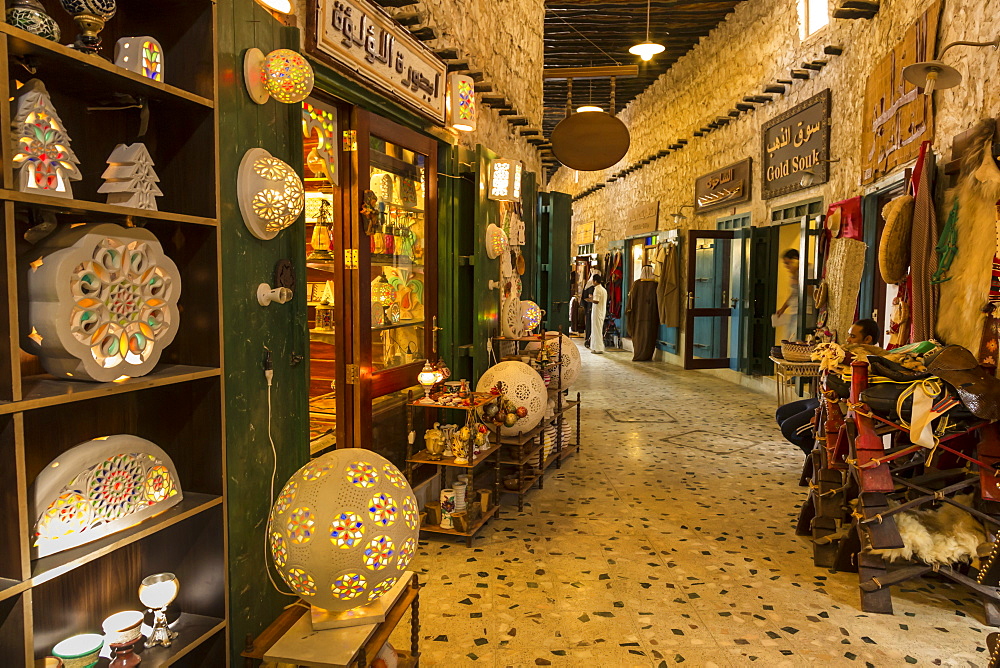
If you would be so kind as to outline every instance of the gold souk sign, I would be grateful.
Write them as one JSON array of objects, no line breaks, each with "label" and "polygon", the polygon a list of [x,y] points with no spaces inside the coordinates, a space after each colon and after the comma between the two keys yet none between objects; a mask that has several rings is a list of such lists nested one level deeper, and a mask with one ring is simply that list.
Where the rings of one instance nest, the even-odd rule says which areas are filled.
[{"label": "gold souk sign", "polygon": [[[827,182],[829,177],[830,108],[831,90],[827,89],[764,124],[762,128],[762,142],[761,195],[765,200]],[[809,169],[815,174],[810,184],[802,186],[802,174]]]},{"label": "gold souk sign", "polygon": [[380,8],[361,0],[309,0],[307,51],[312,57],[377,89],[403,104],[440,124],[445,122],[445,109],[447,66]]},{"label": "gold souk sign", "polygon": [[695,181],[695,209],[698,213],[725,206],[729,206],[751,200],[751,188],[752,160],[748,158],[700,177]]}]

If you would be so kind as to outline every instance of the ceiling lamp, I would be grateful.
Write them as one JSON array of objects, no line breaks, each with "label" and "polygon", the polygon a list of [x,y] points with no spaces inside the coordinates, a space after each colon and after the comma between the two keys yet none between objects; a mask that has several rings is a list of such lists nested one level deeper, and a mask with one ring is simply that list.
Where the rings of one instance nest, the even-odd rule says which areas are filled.
[{"label": "ceiling lamp", "polygon": [[292,14],[295,10],[295,8],[293,0],[256,0],[260,5],[271,11],[283,14]]},{"label": "ceiling lamp", "polygon": [[653,56],[665,51],[665,47],[657,43],[651,42],[649,37],[650,25],[650,6],[651,0],[647,0],[647,10],[646,37],[644,42],[633,46],[628,50],[631,54],[640,56],[643,61],[649,61]]},{"label": "ceiling lamp", "polygon": [[1000,36],[991,42],[957,41],[949,44],[942,50],[938,60],[914,63],[904,68],[902,74],[905,79],[916,86],[922,88],[925,95],[930,95],[936,90],[941,90],[951,88],[960,84],[963,78],[961,73],[956,69],[942,62],[945,53],[954,46],[965,46],[982,47],[991,46],[995,49],[1000,48]]},{"label": "ceiling lamp", "polygon": [[576,111],[577,113],[592,112],[603,112],[603,109],[601,107],[590,105],[585,105],[577,108]]}]

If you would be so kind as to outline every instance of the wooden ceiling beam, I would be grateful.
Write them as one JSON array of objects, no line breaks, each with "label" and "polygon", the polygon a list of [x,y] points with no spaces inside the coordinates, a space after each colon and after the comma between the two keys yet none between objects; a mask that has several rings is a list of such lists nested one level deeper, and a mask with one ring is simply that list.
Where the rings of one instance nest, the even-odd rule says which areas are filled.
[{"label": "wooden ceiling beam", "polygon": [[572,68],[544,68],[543,73],[543,79],[548,80],[563,79],[599,79],[615,77],[622,78],[639,77],[639,67],[635,65],[619,66],[576,67]]}]

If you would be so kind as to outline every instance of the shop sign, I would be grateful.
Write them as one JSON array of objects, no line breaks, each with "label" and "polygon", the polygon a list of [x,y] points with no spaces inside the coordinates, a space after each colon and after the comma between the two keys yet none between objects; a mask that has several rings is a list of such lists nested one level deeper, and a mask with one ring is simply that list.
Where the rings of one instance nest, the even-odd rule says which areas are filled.
[{"label": "shop sign", "polygon": [[717,208],[749,201],[751,196],[752,159],[748,158],[698,178],[695,185],[695,210],[697,214]]},{"label": "shop sign", "polygon": [[595,225],[594,221],[590,221],[591,222],[577,224],[574,231],[575,235],[575,245],[577,246],[590,244],[594,243],[595,237]]},{"label": "shop sign", "polygon": [[905,67],[914,63],[935,60],[940,3],[935,2],[907,31],[902,40],[888,52],[867,78],[862,124],[862,184],[869,184],[880,179],[918,156],[922,142],[934,139],[933,96],[923,95],[917,87],[903,78],[902,72]]},{"label": "shop sign", "polygon": [[[829,154],[830,132],[830,90],[827,89],[764,124],[762,128],[762,165],[761,169],[762,197],[768,199],[824,183],[829,180]],[[807,170],[813,171],[814,176],[810,184],[802,185],[802,175]]]},{"label": "shop sign", "polygon": [[307,51],[311,56],[335,69],[361,81],[436,122],[443,124],[445,116],[447,66],[426,47],[411,36],[380,8],[361,0],[310,0]]},{"label": "shop sign", "polygon": [[630,211],[625,224],[625,237],[628,238],[645,235],[658,230],[659,208],[659,202],[655,201],[635,207]]}]

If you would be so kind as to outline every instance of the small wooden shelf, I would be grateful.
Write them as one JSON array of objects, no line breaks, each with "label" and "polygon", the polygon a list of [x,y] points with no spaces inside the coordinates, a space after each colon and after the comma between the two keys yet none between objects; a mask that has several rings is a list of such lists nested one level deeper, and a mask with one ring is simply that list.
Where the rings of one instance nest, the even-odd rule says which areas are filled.
[{"label": "small wooden shelf", "polygon": [[566,400],[563,403],[562,409],[555,412],[555,415],[558,416],[564,414],[579,405],[580,401]]},{"label": "small wooden shelf", "polygon": [[82,99],[98,102],[107,100],[110,90],[159,100],[177,101],[211,110],[216,106],[212,100],[171,85],[155,81],[117,66],[103,58],[88,55],[53,41],[45,39],[5,23],[0,23],[0,33],[8,35],[8,53],[13,56],[31,56],[36,71],[34,75],[52,85],[55,81],[60,91],[74,94]]},{"label": "small wooden shelf", "polygon": [[443,528],[438,525],[421,525],[420,529],[428,532],[460,536],[469,538],[476,534],[481,527],[499,510],[499,503],[492,506],[489,510],[483,513],[476,523],[470,526],[467,532],[462,532],[456,529],[447,529]]},{"label": "small wooden shelf", "polygon": [[414,262],[408,257],[403,256],[399,256],[393,259],[388,259],[384,260],[380,259],[373,259],[368,263],[372,266],[396,268],[409,270],[416,269],[423,269],[425,264]]},{"label": "small wooden shelf", "polygon": [[516,490],[512,490],[505,487],[501,487],[501,493],[524,495],[542,478],[543,474],[534,474],[524,478],[524,479],[520,488]]},{"label": "small wooden shelf", "polygon": [[422,450],[406,461],[415,464],[430,464],[438,466],[443,466],[470,469],[474,468],[485,461],[497,451],[502,445],[495,442],[490,449],[483,451],[474,459],[468,464],[456,464],[453,457],[445,457],[439,460],[432,460],[426,450]]},{"label": "small wooden shelf", "polygon": [[[16,190],[0,189],[0,200],[35,206],[58,213],[76,214],[88,218],[88,222],[92,222],[94,214],[100,214],[103,222],[126,222],[136,219],[158,220],[207,226],[218,227],[218,219],[170,212],[140,209],[84,200],[69,199],[38,194],[20,192]],[[0,22],[0,32],[6,24]]]},{"label": "small wooden shelf", "polygon": [[0,402],[0,415],[25,411],[79,401],[144,390],[152,388],[220,376],[221,372],[219,368],[182,365],[160,364],[148,375],[111,383],[96,383],[81,381],[60,380],[50,376],[30,376],[23,379],[23,397],[21,401],[13,402]]},{"label": "small wooden shelf", "polygon": [[179,634],[169,647],[158,646],[153,648],[139,650],[138,654],[143,659],[143,663],[154,666],[169,666],[177,663],[199,646],[226,628],[226,623],[224,619],[188,613],[181,613],[180,618],[169,628]]},{"label": "small wooden shelf", "polygon": [[0,601],[1,601],[19,594],[29,587],[26,582],[4,578],[0,578]]},{"label": "small wooden shelf", "polygon": [[494,395],[490,393],[478,393],[472,392],[473,403],[468,406],[459,406],[427,402],[419,400],[407,403],[407,405],[416,407],[463,410],[475,410],[490,403],[496,399],[499,395]]},{"label": "small wooden shelf", "polygon": [[183,500],[175,506],[156,516],[122,531],[93,542],[52,555],[42,557],[32,562],[32,575],[29,581],[31,587],[35,587],[64,574],[78,567],[98,559],[123,547],[220,505],[224,499],[220,496],[185,491]]},{"label": "small wooden shelf", "polygon": [[501,436],[500,440],[503,445],[509,445],[522,446],[540,435],[544,429],[552,424],[552,418],[544,421],[532,429],[514,436]]},{"label": "small wooden shelf", "polygon": [[539,451],[544,447],[544,440],[539,438],[539,443],[524,454],[520,461],[509,459],[505,459],[501,458],[500,465],[519,466],[523,466],[534,460],[537,460]]}]

